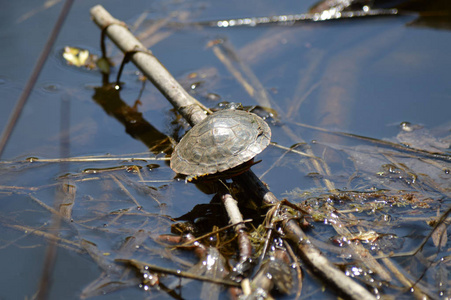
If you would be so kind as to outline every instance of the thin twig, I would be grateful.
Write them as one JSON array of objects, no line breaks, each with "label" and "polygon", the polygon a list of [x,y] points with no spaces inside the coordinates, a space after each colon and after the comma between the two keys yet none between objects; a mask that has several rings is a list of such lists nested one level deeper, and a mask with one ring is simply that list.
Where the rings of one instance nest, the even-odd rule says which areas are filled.
[{"label": "thin twig", "polygon": [[182,277],[192,279],[209,282],[231,286],[240,287],[240,284],[233,281],[218,278],[214,278],[193,274],[185,271],[179,270],[175,270],[157,266],[155,265],[149,264],[133,259],[117,259],[114,261],[128,263],[137,266],[142,266],[148,270],[165,274],[173,275],[178,277]]},{"label": "thin twig", "polygon": [[113,157],[91,156],[84,156],[80,157],[56,158],[38,158],[34,157],[23,160],[4,161],[0,161],[0,165],[14,164],[21,163],[52,163],[75,162],[94,162],[115,161],[129,161],[133,162],[134,161],[168,161],[171,159],[167,157],[152,157],[146,156],[141,157],[123,156],[125,157],[117,156]]},{"label": "thin twig", "polygon": [[284,246],[286,247],[287,251],[294,263],[297,276],[297,282],[298,280],[296,295],[295,300],[298,300],[300,297],[302,290],[303,285],[302,280],[302,270],[301,270],[299,262],[295,254],[290,245],[287,241],[284,241]]},{"label": "thin twig", "polygon": [[240,261],[243,262],[247,261],[252,255],[252,248],[250,240],[245,227],[243,219],[238,207],[237,202],[230,194],[226,193],[220,196],[229,217],[231,224],[239,224],[235,226],[235,232],[237,233],[238,237],[239,253]]},{"label": "thin twig", "polygon": [[244,220],[238,223],[233,223],[216,230],[214,230],[208,233],[198,237],[194,238],[193,239],[188,241],[185,243],[178,245],[177,245],[173,248],[180,248],[192,246],[193,243],[217,234],[232,227],[242,224],[248,223],[253,221],[250,219],[248,220]]},{"label": "thin twig", "polygon": [[17,121],[19,118],[29,96],[49,55],[55,41],[69,12],[73,2],[73,0],[66,0],[66,1],[54,26],[45,45],[45,46],[40,55],[29,79],[17,102],[15,107],[2,134],[0,141],[0,157],[2,156],[3,152],[13,130]]},{"label": "thin twig", "polygon": [[19,225],[14,225],[6,223],[2,223],[2,225],[22,232],[25,232],[25,234],[31,234],[49,239],[54,239],[56,242],[61,243],[60,246],[67,246],[65,244],[70,245],[71,246],[75,248],[79,251],[82,250],[79,244],[75,242],[73,242],[69,240],[58,237],[58,235],[50,233],[30,227]]},{"label": "thin twig", "polygon": [[[349,243],[348,245],[350,254],[351,253],[355,260],[359,260],[364,264],[371,270],[380,276],[381,279],[385,281],[390,282],[392,278],[387,270],[381,266],[370,252],[360,243]],[[340,235],[346,237],[351,235],[350,231],[335,212],[330,212],[329,219],[330,217],[331,222],[330,222],[335,231]]]},{"label": "thin twig", "polygon": [[140,204],[136,199],[128,190],[119,179],[115,176],[111,174],[110,176],[123,192],[133,201],[139,210],[141,210],[142,206]]},{"label": "thin twig", "polygon": [[350,133],[335,131],[331,131],[324,128],[314,126],[297,122],[292,123],[298,126],[315,130],[329,134],[343,136],[363,140],[380,146],[384,146],[388,148],[392,148],[398,150],[409,153],[412,153],[418,156],[419,155],[435,159],[439,159],[447,162],[451,161],[451,155],[443,153],[437,152],[432,152],[420,149],[412,148],[404,146],[400,144],[369,137],[359,135]]}]

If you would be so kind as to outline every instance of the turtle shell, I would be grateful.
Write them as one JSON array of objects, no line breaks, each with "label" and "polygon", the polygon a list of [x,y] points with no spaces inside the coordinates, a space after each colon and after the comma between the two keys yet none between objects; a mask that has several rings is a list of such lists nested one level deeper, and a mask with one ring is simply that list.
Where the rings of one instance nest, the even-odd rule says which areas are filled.
[{"label": "turtle shell", "polygon": [[270,128],[264,120],[255,114],[238,110],[222,110],[211,115],[196,125],[184,136],[176,147],[171,157],[170,166],[175,172],[191,176],[204,176],[226,171],[250,160],[265,149],[269,144],[271,136]]}]

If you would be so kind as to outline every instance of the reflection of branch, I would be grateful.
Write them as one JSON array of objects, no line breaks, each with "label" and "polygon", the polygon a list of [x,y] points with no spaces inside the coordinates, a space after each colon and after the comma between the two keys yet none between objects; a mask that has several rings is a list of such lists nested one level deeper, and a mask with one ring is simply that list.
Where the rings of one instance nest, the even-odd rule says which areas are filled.
[{"label": "reflection of branch", "polygon": [[143,118],[141,113],[136,110],[136,109],[129,106],[121,99],[120,100],[119,92],[110,85],[96,88],[92,99],[97,103],[102,106],[106,113],[114,117],[125,126],[126,132],[135,138],[143,142],[149,149],[151,151],[156,154],[163,152],[170,153],[172,149],[170,138],[160,132]]},{"label": "reflection of branch", "polygon": [[168,71],[149,50],[144,47],[141,42],[136,39],[127,28],[121,25],[121,21],[114,18],[99,4],[91,9],[91,14],[95,23],[102,29],[106,28],[105,31],[108,36],[116,45],[119,49],[125,53],[133,51],[137,51],[132,55],[130,59],[143,73],[159,90],[183,116],[191,125],[196,124],[205,118],[205,111],[209,111],[204,106],[188,94]]},{"label": "reflection of branch", "polygon": [[[371,293],[348,277],[323,256],[318,249],[309,242],[307,237],[300,227],[297,221],[287,215],[283,227],[287,235],[297,246],[305,263],[314,270],[326,281],[343,295],[350,299],[376,299]],[[206,117],[201,105],[187,93],[173,77],[155,57],[150,53],[137,52],[132,56],[131,61],[144,73],[183,116],[190,124],[195,125]],[[102,6],[98,5],[91,9],[91,14],[95,22],[99,27],[103,28],[107,26],[106,33],[112,40],[122,51],[127,52],[138,49],[142,49],[147,51],[142,45],[127,29],[119,25],[115,24],[120,22],[113,18]],[[278,202],[278,200],[273,193],[269,191],[253,172],[250,170],[238,176],[237,181],[244,187],[260,195],[265,204],[272,204]]]}]

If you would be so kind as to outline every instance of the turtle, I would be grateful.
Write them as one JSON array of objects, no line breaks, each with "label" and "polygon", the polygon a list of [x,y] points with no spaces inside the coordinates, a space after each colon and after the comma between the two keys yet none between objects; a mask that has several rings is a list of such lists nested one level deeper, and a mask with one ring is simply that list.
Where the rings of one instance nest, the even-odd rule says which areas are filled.
[{"label": "turtle", "polygon": [[170,167],[177,173],[189,176],[186,180],[191,181],[205,176],[226,174],[231,175],[234,169],[239,168],[240,166],[252,161],[255,156],[261,152],[269,145],[271,137],[271,131],[267,123],[260,117],[255,114],[246,111],[225,109],[208,116],[189,130],[174,149],[170,161]]}]

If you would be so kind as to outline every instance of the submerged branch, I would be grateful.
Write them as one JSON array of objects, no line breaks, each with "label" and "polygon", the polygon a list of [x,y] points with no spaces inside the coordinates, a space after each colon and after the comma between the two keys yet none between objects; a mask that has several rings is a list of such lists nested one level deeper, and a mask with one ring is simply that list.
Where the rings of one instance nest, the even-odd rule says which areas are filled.
[{"label": "submerged branch", "polygon": [[272,24],[289,25],[301,22],[320,22],[344,19],[349,19],[371,17],[395,16],[400,14],[398,10],[399,9],[392,8],[388,9],[374,9],[350,11],[333,12],[327,11],[311,13],[307,13],[287,15],[277,15],[269,17],[253,17],[237,19],[227,19],[194,23],[196,25],[218,27],[222,28],[242,26],[251,26]]},{"label": "submerged branch", "polygon": [[187,272],[179,270],[175,270],[157,266],[155,265],[149,264],[133,259],[117,259],[114,261],[119,262],[128,263],[136,266],[143,267],[151,271],[166,274],[173,275],[179,277],[187,278],[192,279],[208,282],[238,287],[241,285],[236,282],[224,279],[217,278],[213,278],[205,276],[194,274]]}]

